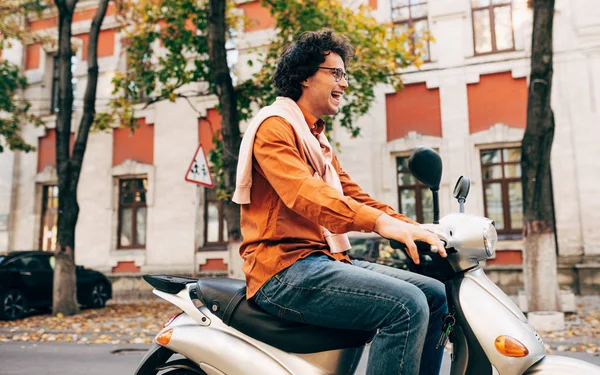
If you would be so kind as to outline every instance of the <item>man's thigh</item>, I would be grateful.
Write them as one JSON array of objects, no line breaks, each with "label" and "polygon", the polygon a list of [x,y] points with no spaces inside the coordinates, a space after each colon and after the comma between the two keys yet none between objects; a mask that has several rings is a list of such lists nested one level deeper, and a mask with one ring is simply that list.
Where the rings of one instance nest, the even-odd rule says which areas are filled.
[{"label": "man's thigh", "polygon": [[379,264],[358,260],[353,260],[353,265],[365,269],[376,272],[380,274],[392,277],[396,279],[404,281],[414,285],[424,292],[430,302],[433,299],[445,299],[445,287],[443,283],[438,280],[416,273]]},{"label": "man's thigh", "polygon": [[409,282],[364,268],[333,260],[325,255],[314,255],[298,261],[288,268],[271,278],[257,293],[255,300],[262,308],[275,315],[288,319],[310,324],[330,327],[363,330],[374,330],[385,324],[391,310],[406,314],[408,319],[413,315],[423,314],[423,309],[427,310],[427,300],[419,288]]}]

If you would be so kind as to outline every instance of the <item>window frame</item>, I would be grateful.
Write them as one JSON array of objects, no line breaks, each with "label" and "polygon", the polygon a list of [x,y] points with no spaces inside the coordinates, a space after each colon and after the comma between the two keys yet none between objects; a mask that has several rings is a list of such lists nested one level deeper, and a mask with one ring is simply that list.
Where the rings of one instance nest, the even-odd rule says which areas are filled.
[{"label": "window frame", "polygon": [[[474,56],[482,56],[500,53],[511,52],[516,51],[515,42],[513,13],[513,0],[507,0],[503,3],[497,4],[492,3],[495,0],[490,0],[490,4],[486,6],[474,7],[472,1],[470,0],[471,10],[471,15],[473,38],[472,37]],[[497,49],[496,36],[495,23],[494,8],[503,7],[507,6],[510,7],[511,34],[512,48],[499,50]],[[485,52],[477,52],[475,21],[475,12],[476,12],[488,9],[490,20],[491,41],[492,47],[491,51]]]},{"label": "window frame", "polygon": [[415,190],[415,209],[416,217],[415,221],[422,223],[424,222],[423,208],[422,201],[422,189],[424,188],[428,189],[428,187],[413,176],[416,184],[406,185],[400,185],[399,176],[399,172],[398,168],[400,159],[407,159],[410,157],[406,155],[395,155],[396,163],[396,180],[398,203],[398,212],[410,218],[406,213],[402,212],[402,203],[401,190]]},{"label": "window frame", "polygon": [[[224,205],[223,200],[220,200],[215,197],[213,198],[209,196],[210,192],[215,190],[210,188],[204,188],[203,224],[203,245],[202,250],[222,250],[227,247],[228,242],[228,238],[223,232],[226,221],[224,211]],[[217,203],[219,226],[218,232],[219,236],[219,240],[215,242],[208,241],[208,208],[210,203]]]},{"label": "window frame", "polygon": [[[521,183],[522,190],[522,170],[519,177],[510,177],[506,178],[504,168],[507,165],[520,165],[520,160],[515,162],[504,162],[504,150],[516,149],[520,150],[520,146],[501,146],[499,147],[483,148],[479,150],[479,162],[480,166],[484,209],[484,215],[488,218],[488,207],[486,193],[486,185],[499,183],[501,187],[502,207],[503,211],[504,229],[497,229],[500,239],[512,239],[517,240],[522,238],[522,233],[523,227],[519,228],[512,228],[510,208],[510,201],[508,191],[508,183],[517,182]],[[483,164],[481,159],[482,153],[497,150],[500,152],[500,162]],[[502,178],[485,179],[483,171],[485,167],[491,167],[499,165],[502,172]]]},{"label": "window frame", "polygon": [[[130,177],[118,178],[118,205],[117,246],[117,250],[145,249],[147,244],[147,235],[148,223],[147,219],[148,211],[148,178],[144,176],[142,177]],[[127,191],[134,194],[138,192],[144,192],[146,197],[143,202],[121,203],[121,199],[123,191],[122,190],[121,184],[126,181],[138,181],[140,180],[145,181],[143,190],[138,190],[135,183],[133,190]],[[131,241],[131,245],[122,246],[121,241],[122,217],[124,208],[132,208],[131,231],[132,236]],[[144,244],[138,244],[137,221],[137,210],[142,207],[146,207],[146,223]]]},{"label": "window frame", "polygon": [[[414,27],[414,23],[425,20],[427,23],[427,31],[430,33],[428,0],[420,0],[420,2],[416,4],[411,4],[411,0],[408,1],[408,5],[403,5],[394,7],[394,0],[390,0],[390,18],[392,23],[394,27],[402,25],[407,25],[409,30]],[[408,8],[408,19],[401,21],[395,21],[392,16],[395,10],[399,10],[404,8]],[[427,15],[415,18],[412,17],[412,7],[420,6],[423,5],[427,6]],[[427,58],[422,61],[426,62],[431,62],[431,46],[429,40],[426,43]],[[411,36],[409,33],[408,43],[409,42],[411,52],[414,53],[415,47],[415,43],[414,32]]]}]

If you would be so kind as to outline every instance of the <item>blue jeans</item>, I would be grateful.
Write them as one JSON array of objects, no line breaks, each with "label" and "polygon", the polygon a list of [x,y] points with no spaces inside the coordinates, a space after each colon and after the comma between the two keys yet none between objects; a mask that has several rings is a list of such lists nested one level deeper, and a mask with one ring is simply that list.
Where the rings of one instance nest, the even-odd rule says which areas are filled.
[{"label": "blue jeans", "polygon": [[439,375],[443,351],[442,347],[435,349],[440,336],[443,319],[448,310],[444,284],[438,281],[415,273],[355,259],[352,264],[336,261],[323,254],[315,254],[299,260],[268,280],[252,298],[261,308],[274,315],[290,320],[308,324],[335,328],[373,331],[380,329],[371,344],[367,375]]}]

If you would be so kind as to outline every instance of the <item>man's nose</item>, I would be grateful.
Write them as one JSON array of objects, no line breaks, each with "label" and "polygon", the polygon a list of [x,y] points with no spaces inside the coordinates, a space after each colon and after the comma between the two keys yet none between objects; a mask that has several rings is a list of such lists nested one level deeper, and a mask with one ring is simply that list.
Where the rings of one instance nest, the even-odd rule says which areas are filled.
[{"label": "man's nose", "polygon": [[345,89],[346,88],[350,85],[349,84],[346,78],[345,77],[341,77],[343,78],[338,82],[338,86],[340,86],[340,87]]}]

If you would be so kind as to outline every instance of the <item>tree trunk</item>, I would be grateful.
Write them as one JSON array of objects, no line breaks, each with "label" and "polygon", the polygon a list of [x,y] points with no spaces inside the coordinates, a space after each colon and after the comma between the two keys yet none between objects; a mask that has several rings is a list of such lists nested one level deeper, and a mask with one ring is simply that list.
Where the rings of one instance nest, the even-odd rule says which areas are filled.
[{"label": "tree trunk", "polygon": [[79,312],[76,287],[76,271],[74,254],[75,244],[75,230],[79,212],[79,208],[77,200],[77,188],[90,127],[93,123],[95,112],[96,89],[98,77],[97,52],[97,45],[100,28],[108,6],[108,0],[101,0],[93,20],[89,35],[88,54],[88,78],[84,101],[84,111],[71,157],[70,152],[71,128],[73,100],[71,62],[72,53],[71,44],[71,30],[73,14],[77,0],[65,1],[55,0],[59,13],[59,89],[58,112],[56,128],[56,160],[58,179],[58,228],[56,259],[53,288],[53,314],[73,315]]},{"label": "tree trunk", "polygon": [[[221,0],[209,0],[209,17],[208,40],[210,62],[214,72],[213,77],[219,102],[222,119],[223,165],[225,170],[224,181],[226,191],[230,193],[234,192],[238,155],[241,141],[240,136],[236,96],[229,70],[225,45],[226,23],[226,2]],[[241,240],[240,227],[240,207],[228,198],[224,203],[224,213],[227,222],[229,241],[237,241]]]},{"label": "tree trunk", "polygon": [[553,26],[554,0],[535,0],[534,5],[534,19],[532,43],[531,70],[527,116],[527,125],[522,144],[522,158],[521,163],[522,173],[524,222],[523,234],[525,246],[524,269],[525,287],[527,292],[529,311],[559,311],[559,305],[557,273],[556,244],[554,233],[553,204],[550,167],[550,158],[554,132],[554,116],[551,107],[551,100],[553,48]]}]

